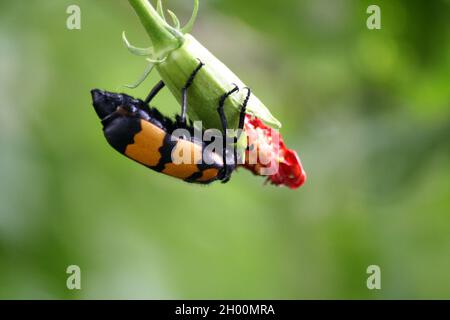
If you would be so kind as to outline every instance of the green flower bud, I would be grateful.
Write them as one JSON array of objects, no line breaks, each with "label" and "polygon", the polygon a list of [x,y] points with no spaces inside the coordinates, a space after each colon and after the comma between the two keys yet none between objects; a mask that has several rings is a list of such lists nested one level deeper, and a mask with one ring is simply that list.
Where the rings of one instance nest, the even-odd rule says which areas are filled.
[{"label": "green flower bud", "polygon": [[[123,38],[128,49],[134,54],[142,56],[147,56],[150,63],[143,76],[136,84],[129,87],[137,87],[148,75],[154,68],[158,71],[163,81],[177,100],[181,102],[181,93],[182,89],[193,70],[198,66],[199,60],[205,64],[195,78],[193,85],[189,88],[188,99],[188,116],[192,121],[201,120],[204,128],[217,128],[222,129],[217,109],[220,96],[232,89],[235,83],[241,89],[246,86],[234,73],[212,54],[192,36],[188,33],[194,24],[198,9],[198,0],[195,0],[195,7],[193,15],[185,27],[181,27],[178,19],[173,12],[168,11],[174,23],[173,27],[166,22],[160,0],[156,10],[152,6],[147,0],[129,0],[140,19],[153,45],[148,48],[138,48],[131,45],[127,40],[124,33]],[[247,106],[247,113],[256,116],[267,124],[277,128],[282,127],[280,123],[253,93]],[[246,90],[242,90],[232,95],[226,101],[225,110],[230,128],[237,128],[240,109],[246,94]]]}]

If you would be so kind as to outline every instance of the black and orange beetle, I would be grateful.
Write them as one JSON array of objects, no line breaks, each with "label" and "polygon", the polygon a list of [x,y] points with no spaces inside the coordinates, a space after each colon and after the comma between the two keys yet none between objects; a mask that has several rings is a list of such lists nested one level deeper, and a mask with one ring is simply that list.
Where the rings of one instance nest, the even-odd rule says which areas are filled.
[{"label": "black and orange beetle", "polygon": [[[105,137],[111,146],[119,152],[131,159],[153,170],[191,183],[208,184],[217,180],[227,182],[230,178],[232,172],[236,167],[236,153],[235,146],[233,146],[233,160],[228,162],[229,152],[224,139],[222,155],[214,152],[205,152],[206,143],[193,138],[185,139],[173,136],[172,133],[177,129],[182,128],[194,132],[193,126],[186,123],[187,100],[187,92],[195,77],[204,64],[200,63],[192,73],[182,90],[182,102],[181,115],[174,120],[163,115],[155,108],[150,107],[150,102],[164,86],[164,82],[160,81],[151,91],[147,98],[143,101],[124,94],[114,93],[96,89],[91,91],[94,109],[101,120]],[[191,150],[193,159],[202,159],[198,162],[186,163],[173,162],[173,154],[180,148]],[[227,121],[223,109],[226,98],[240,89],[236,85],[235,88],[221,96],[218,103],[218,112],[225,134],[227,127]],[[242,105],[240,113],[239,129],[243,130],[247,104],[251,93],[248,87],[248,94]],[[187,149],[185,144],[190,144]]]}]

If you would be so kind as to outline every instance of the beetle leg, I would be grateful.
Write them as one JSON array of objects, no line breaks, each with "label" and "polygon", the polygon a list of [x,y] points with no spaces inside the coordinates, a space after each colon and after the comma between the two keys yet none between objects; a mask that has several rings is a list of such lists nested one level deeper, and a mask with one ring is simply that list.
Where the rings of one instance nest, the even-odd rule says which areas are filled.
[{"label": "beetle leg", "polygon": [[200,61],[199,65],[196,68],[191,74],[182,90],[182,103],[180,119],[181,125],[184,126],[186,125],[186,121],[187,105],[188,104],[187,97],[187,92],[189,88],[192,84],[196,75],[204,65],[204,63]]},{"label": "beetle leg", "polygon": [[223,148],[222,152],[224,169],[223,175],[221,180],[224,183],[228,182],[231,176],[231,167],[227,164],[226,160],[227,156],[226,154],[227,146],[226,139],[227,135],[226,132],[228,128],[228,125],[224,109],[225,102],[228,97],[235,92],[239,91],[237,84],[233,89],[226,93],[221,96],[217,110],[219,114],[222,126],[223,132]]},{"label": "beetle leg", "polygon": [[241,107],[240,114],[238,129],[243,130],[245,121],[246,112],[246,108],[250,98],[251,94],[251,89],[247,87],[243,88],[246,89],[247,89],[248,92],[246,97]]},{"label": "beetle leg", "polygon": [[165,84],[163,81],[164,80],[161,80],[154,86],[147,97],[144,101],[146,104],[150,104],[150,103],[154,97],[158,94],[161,89],[164,88]]},{"label": "beetle leg", "polygon": [[246,108],[248,104],[251,94],[251,89],[247,87],[243,88],[246,89],[247,89],[248,92],[244,101],[241,107],[240,112],[238,129],[241,130],[240,135],[234,138],[234,142],[237,143],[238,139],[239,139],[243,129],[244,129],[245,120],[246,112]]},{"label": "beetle leg", "polygon": [[[247,87],[243,88],[247,90],[247,94],[245,99],[241,107],[239,116],[238,135],[234,137],[234,142],[236,145],[243,132],[245,123],[246,109],[247,106],[251,95],[251,89]],[[238,161],[237,147],[235,146],[233,150],[234,150],[234,160],[236,164]],[[242,156],[240,153],[240,158],[241,160]]]}]

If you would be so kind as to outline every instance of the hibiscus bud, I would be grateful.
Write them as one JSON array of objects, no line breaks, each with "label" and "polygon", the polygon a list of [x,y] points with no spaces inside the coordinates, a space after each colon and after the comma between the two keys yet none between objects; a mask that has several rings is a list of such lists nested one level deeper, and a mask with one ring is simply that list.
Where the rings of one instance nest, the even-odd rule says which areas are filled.
[{"label": "hibiscus bud", "polygon": [[[202,121],[204,128],[217,128],[222,129],[217,111],[219,96],[233,88],[235,83],[241,89],[246,86],[234,73],[212,54],[190,34],[188,34],[194,23],[198,9],[198,0],[195,0],[195,8],[191,19],[185,27],[181,27],[178,19],[173,12],[169,11],[173,21],[174,26],[169,25],[165,20],[160,0],[158,4],[156,11],[147,0],[128,0],[138,15],[150,38],[152,46],[147,48],[138,48],[131,45],[124,35],[124,41],[129,50],[136,55],[147,56],[150,63],[143,77],[133,87],[139,85],[154,68],[158,71],[163,81],[177,100],[181,102],[181,93],[182,89],[193,70],[198,66],[200,60],[205,65],[198,74],[189,90],[188,109],[188,117],[194,121]],[[239,112],[246,95],[245,90],[241,90],[227,99],[224,109],[231,129],[238,128]],[[256,96],[252,94],[247,106],[247,113],[257,117],[269,125],[279,128],[281,124]]]}]

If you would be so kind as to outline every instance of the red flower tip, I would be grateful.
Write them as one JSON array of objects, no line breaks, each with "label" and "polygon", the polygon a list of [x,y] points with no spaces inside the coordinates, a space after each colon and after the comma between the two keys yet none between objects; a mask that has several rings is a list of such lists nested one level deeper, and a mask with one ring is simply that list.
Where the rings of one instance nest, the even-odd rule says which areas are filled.
[{"label": "red flower tip", "polygon": [[283,160],[279,164],[279,168],[277,173],[268,177],[271,183],[277,185],[283,185],[287,186],[291,189],[295,189],[303,185],[307,178],[306,173],[303,168],[299,158],[297,154],[294,150],[285,148],[283,149],[284,153]]},{"label": "red flower tip", "polygon": [[[302,166],[300,159],[295,151],[287,148],[279,132],[266,126],[260,119],[246,115],[245,129],[248,139],[249,147],[246,153],[246,161],[243,166],[257,175],[267,175],[267,179],[267,181],[275,185],[285,185],[291,189],[295,189],[301,186],[306,180],[306,174]],[[274,164],[276,163],[277,171],[268,175],[265,170],[269,169]],[[256,163],[255,158],[250,155],[250,152],[256,148],[258,154]]]}]

